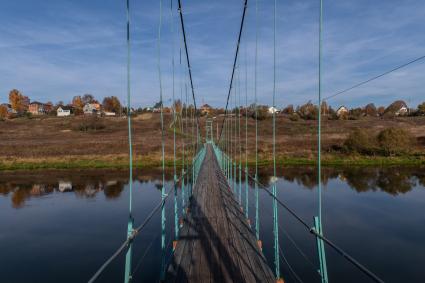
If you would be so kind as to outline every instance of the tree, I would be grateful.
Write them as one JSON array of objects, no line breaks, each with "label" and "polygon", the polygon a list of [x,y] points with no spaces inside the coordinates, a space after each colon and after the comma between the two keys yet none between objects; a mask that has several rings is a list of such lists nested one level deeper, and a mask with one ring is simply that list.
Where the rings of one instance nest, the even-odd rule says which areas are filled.
[{"label": "tree", "polygon": [[257,107],[257,111],[252,112],[251,114],[253,119],[257,118],[257,120],[264,120],[269,116],[268,113],[268,107],[264,105],[258,105]]},{"label": "tree", "polygon": [[284,108],[282,112],[285,114],[290,115],[294,113],[294,108],[292,104],[288,105],[288,106]]},{"label": "tree", "polygon": [[362,154],[368,154],[366,155],[373,154],[376,150],[376,141],[374,136],[368,131],[364,129],[359,128],[350,133],[346,140],[345,139],[344,145],[345,149],[349,152],[356,152]]},{"label": "tree", "polygon": [[105,97],[102,104],[105,111],[119,113],[121,109],[121,104],[119,100],[116,96],[112,96],[110,97]]},{"label": "tree", "polygon": [[84,105],[90,103],[97,103],[97,101],[95,100],[93,95],[89,94],[84,94],[82,98],[81,98]]},{"label": "tree", "polygon": [[82,109],[84,107],[84,103],[81,97],[82,96],[74,96],[72,100],[72,106],[73,106],[77,109]]},{"label": "tree", "polygon": [[173,103],[173,108],[174,108],[176,113],[180,113],[182,109],[182,104],[180,100],[179,99],[177,100]]},{"label": "tree", "polygon": [[321,110],[321,115],[324,115],[325,116],[329,114],[329,108],[326,102],[327,101],[322,101]]},{"label": "tree", "polygon": [[424,102],[418,105],[418,114],[421,115],[425,115],[425,102]]},{"label": "tree", "polygon": [[396,116],[400,109],[404,107],[407,109],[407,105],[404,101],[400,100],[397,100],[389,105],[385,110],[384,115],[389,117],[394,116]]},{"label": "tree", "polygon": [[157,108],[155,109],[161,108],[162,102],[160,101],[156,103],[155,103],[153,107],[154,109]]},{"label": "tree", "polygon": [[350,109],[349,113],[349,117],[347,117],[351,120],[356,120],[360,119],[363,113],[362,114],[362,109],[360,108],[352,108],[354,109]]},{"label": "tree", "polygon": [[9,96],[9,102],[11,105],[12,109],[13,109],[19,113],[20,113],[24,112],[27,108],[29,103],[29,101],[28,97],[22,95],[20,91],[16,89],[14,89],[10,91]]},{"label": "tree", "polygon": [[410,150],[413,143],[414,138],[410,133],[405,130],[401,128],[388,128],[383,130],[379,133],[377,138],[379,144],[385,155],[389,155],[406,153]]},{"label": "tree", "polygon": [[8,113],[7,108],[5,106],[1,105],[0,106],[0,119],[3,119],[7,117]]},{"label": "tree", "polygon": [[302,119],[310,120],[314,120],[317,118],[318,110],[317,106],[313,105],[310,100],[309,102],[299,107],[298,106],[297,112]]},{"label": "tree", "polygon": [[376,117],[378,114],[378,112],[374,104],[372,103],[368,104],[367,104],[364,109],[364,114],[367,116]]}]

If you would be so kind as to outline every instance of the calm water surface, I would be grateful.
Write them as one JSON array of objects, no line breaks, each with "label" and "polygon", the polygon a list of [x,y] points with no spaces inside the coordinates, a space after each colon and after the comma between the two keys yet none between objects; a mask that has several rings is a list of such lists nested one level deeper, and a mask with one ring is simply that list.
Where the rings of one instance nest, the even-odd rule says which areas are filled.
[{"label": "calm water surface", "polygon": [[[125,240],[128,212],[128,182],[127,173],[123,171],[87,171],[45,171],[0,173],[0,282],[86,282],[94,272],[115,250]],[[325,168],[323,173],[324,187],[323,205],[324,233],[387,282],[425,282],[425,168]],[[280,241],[285,258],[304,282],[319,282],[316,270],[318,265],[314,238],[283,209],[279,207]],[[311,224],[317,209],[316,173],[314,168],[303,167],[281,169],[278,184],[278,197]],[[134,282],[157,282],[161,261],[160,244],[160,217],[158,213],[134,242]],[[136,225],[140,223],[160,201],[161,173],[155,169],[135,173],[134,198],[133,208]],[[326,248],[330,282],[368,282],[364,276],[333,251]],[[266,257],[273,265],[271,199],[265,191],[260,191],[260,232]],[[123,282],[124,256],[120,256],[107,270],[98,282]],[[167,244],[173,233],[173,198],[169,198],[166,209],[167,221]],[[254,220],[253,184],[249,183],[249,217]],[[283,259],[281,267],[286,282],[296,282]],[[262,184],[269,185],[270,171],[263,169],[260,175]],[[169,176],[167,176],[167,188],[171,185]]]}]

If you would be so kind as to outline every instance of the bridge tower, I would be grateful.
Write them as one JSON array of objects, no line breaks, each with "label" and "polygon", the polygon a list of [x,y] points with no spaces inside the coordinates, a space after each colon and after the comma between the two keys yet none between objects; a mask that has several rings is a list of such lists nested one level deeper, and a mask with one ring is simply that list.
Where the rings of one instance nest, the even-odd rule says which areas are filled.
[{"label": "bridge tower", "polygon": [[213,123],[213,119],[211,118],[207,118],[206,121],[206,143],[214,143]]}]

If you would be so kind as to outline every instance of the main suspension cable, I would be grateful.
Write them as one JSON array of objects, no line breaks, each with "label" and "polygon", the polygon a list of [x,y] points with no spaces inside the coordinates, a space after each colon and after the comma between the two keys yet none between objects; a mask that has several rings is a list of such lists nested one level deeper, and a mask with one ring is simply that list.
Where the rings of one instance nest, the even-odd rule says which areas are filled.
[{"label": "main suspension cable", "polygon": [[[247,4],[248,0],[245,0],[244,5],[243,11],[242,18],[239,31],[237,43],[235,55],[233,65],[230,83],[226,102],[225,112],[227,111],[230,97],[233,85],[233,81],[235,72],[236,65],[237,63],[239,50],[242,33],[245,19],[245,16],[247,8]],[[226,120],[226,116],[224,116],[220,131],[219,140],[220,142],[221,138],[223,129],[224,121]]]},{"label": "main suspension cable", "polygon": [[[194,105],[194,109],[196,118],[196,122],[197,130],[199,130],[200,123],[199,122],[199,117],[197,113],[197,107],[195,93],[192,76],[191,64],[190,63],[188,48],[187,44],[186,35],[183,16],[182,9],[181,0],[178,0],[178,9],[180,17],[181,28],[184,42],[185,51],[188,70],[192,94],[192,97]],[[195,152],[197,152],[197,150],[198,144],[196,144]]]},{"label": "main suspension cable", "polygon": [[375,80],[408,66],[412,64],[422,60],[425,59],[425,55],[418,57],[408,62],[393,68],[380,74],[361,82],[343,90],[337,92],[324,98],[323,100],[328,100],[335,97],[350,91],[356,88],[364,85]]}]

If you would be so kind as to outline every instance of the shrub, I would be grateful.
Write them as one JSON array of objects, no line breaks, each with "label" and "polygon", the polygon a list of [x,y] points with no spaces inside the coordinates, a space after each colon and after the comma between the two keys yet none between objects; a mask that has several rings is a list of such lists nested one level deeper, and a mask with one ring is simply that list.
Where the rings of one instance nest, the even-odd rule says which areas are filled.
[{"label": "shrub", "polygon": [[76,130],[87,132],[88,131],[94,131],[101,130],[105,128],[105,126],[103,122],[100,118],[96,116],[91,116],[93,117],[86,117],[77,125]]},{"label": "shrub", "polygon": [[290,115],[289,118],[291,121],[298,121],[300,117],[299,116],[297,113],[294,113]]},{"label": "shrub", "polygon": [[413,144],[413,138],[410,133],[405,130],[401,128],[388,128],[381,131],[378,135],[377,139],[380,147],[383,152],[386,156],[397,154],[402,154],[408,152]]},{"label": "shrub", "polygon": [[317,106],[316,106],[309,101],[309,102],[299,107],[297,110],[298,115],[303,119],[308,120],[314,120],[317,118],[318,114],[318,110]]},{"label": "shrub", "polygon": [[252,118],[255,119],[257,116],[257,120],[264,120],[269,116],[268,112],[268,108],[264,106],[258,106],[257,109],[257,114],[255,114],[255,110],[252,114]]},{"label": "shrub", "polygon": [[24,112],[23,116],[28,119],[32,119],[33,117],[32,113],[30,112]]},{"label": "shrub", "polygon": [[363,129],[356,129],[352,132],[351,132],[347,138],[344,143],[344,148],[349,152],[354,152],[362,154],[366,154],[370,155],[375,153],[376,151],[376,140],[374,136],[372,135],[367,131]]}]

